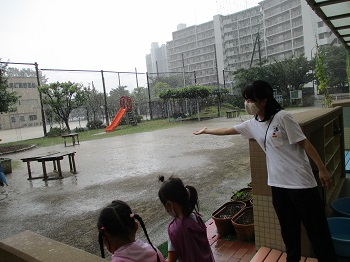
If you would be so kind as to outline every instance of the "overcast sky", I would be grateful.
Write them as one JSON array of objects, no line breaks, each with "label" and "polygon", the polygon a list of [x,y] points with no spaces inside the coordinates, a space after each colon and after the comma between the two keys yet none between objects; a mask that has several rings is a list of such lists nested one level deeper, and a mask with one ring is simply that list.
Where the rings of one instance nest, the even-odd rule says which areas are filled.
[{"label": "overcast sky", "polygon": [[[214,15],[232,13],[257,4],[260,1],[252,0],[136,0],[94,0],[0,0],[0,57],[3,61],[32,63],[36,61],[41,69],[75,69],[98,70],[125,72],[134,72],[136,67],[138,72],[146,72],[145,54],[150,53],[151,43],[157,41],[160,45],[172,40],[172,32],[177,30],[177,24],[184,23],[190,26],[203,23],[212,20]],[[49,78],[49,82],[58,81],[93,82],[97,88],[101,88],[101,79],[100,74],[66,73],[51,72],[45,71],[44,74]],[[127,85],[130,91],[137,86],[135,75],[120,75],[121,85]],[[114,81],[115,86],[108,85],[107,91],[119,85],[117,74],[106,74],[106,82]],[[139,75],[139,86],[145,86],[145,76]]]}]

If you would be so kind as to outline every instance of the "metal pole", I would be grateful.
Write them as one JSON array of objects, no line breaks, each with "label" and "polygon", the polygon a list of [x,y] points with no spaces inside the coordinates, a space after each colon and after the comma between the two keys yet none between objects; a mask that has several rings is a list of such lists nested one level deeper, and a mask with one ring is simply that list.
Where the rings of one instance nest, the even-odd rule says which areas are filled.
[{"label": "metal pole", "polygon": [[121,85],[120,80],[120,73],[118,71],[118,80],[119,86],[118,87],[122,86]]},{"label": "metal pole", "polygon": [[[47,136],[46,122],[44,112],[42,98],[42,94],[39,90],[39,96],[41,109],[42,121],[44,136]],[[37,62],[34,63],[36,72],[37,80],[38,87],[40,87],[41,86],[40,81],[39,75],[39,71]]]},{"label": "metal pole", "polygon": [[218,117],[222,116],[221,115],[221,102],[220,100],[221,96],[220,89],[219,76],[217,62],[216,47],[214,43],[214,54],[216,70],[217,81],[218,91]]},{"label": "metal pole", "polygon": [[183,86],[185,87],[186,86],[185,79],[185,70],[184,57],[182,52],[182,59],[183,73]]},{"label": "metal pole", "polygon": [[105,82],[104,77],[103,70],[101,70],[102,81],[103,87],[104,96],[104,100],[105,106],[104,104],[105,110],[105,114],[106,124],[108,127],[109,123],[108,111],[107,104],[107,97],[106,93]]},{"label": "metal pole", "polygon": [[149,105],[150,118],[152,121],[153,117],[153,116],[151,104],[151,99],[150,92],[149,79],[148,72],[146,72],[147,84],[148,91]]},{"label": "metal pole", "polygon": [[136,80],[137,88],[140,87],[138,85],[138,81],[137,68],[135,67]]},{"label": "metal pole", "polygon": [[226,83],[225,78],[225,70],[223,68],[223,78],[224,84],[224,88],[226,88],[226,84],[225,86]]}]

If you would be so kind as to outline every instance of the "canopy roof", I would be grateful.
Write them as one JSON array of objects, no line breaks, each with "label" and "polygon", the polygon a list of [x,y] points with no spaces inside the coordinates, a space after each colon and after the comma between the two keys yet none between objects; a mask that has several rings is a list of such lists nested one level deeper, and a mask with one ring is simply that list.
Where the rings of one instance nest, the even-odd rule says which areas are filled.
[{"label": "canopy roof", "polygon": [[348,51],[350,51],[350,0],[305,0],[309,5],[315,12],[328,26],[343,44]]}]

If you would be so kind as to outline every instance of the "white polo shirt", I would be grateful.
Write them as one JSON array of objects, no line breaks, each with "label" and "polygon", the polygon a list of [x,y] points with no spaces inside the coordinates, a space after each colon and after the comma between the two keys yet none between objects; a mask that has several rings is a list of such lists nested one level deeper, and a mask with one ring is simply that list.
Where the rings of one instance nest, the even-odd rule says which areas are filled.
[{"label": "white polo shirt", "polygon": [[[268,176],[268,185],[283,188],[297,189],[306,188],[312,188],[317,186],[308,157],[305,151],[298,143],[306,138],[299,125],[290,114],[283,110],[280,110],[274,117],[269,127],[270,120],[264,122],[260,122],[254,119],[249,120],[234,126],[234,129],[241,134],[244,139],[255,139],[261,147],[266,152],[266,157]],[[265,135],[266,135],[266,151],[264,145]],[[267,135],[266,132],[267,128],[268,128]]]}]

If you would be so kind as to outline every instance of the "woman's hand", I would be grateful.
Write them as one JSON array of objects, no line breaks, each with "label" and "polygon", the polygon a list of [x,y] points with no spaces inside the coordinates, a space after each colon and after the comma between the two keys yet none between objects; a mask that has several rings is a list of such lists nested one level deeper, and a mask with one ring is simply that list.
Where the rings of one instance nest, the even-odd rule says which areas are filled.
[{"label": "woman's hand", "polygon": [[194,136],[195,135],[205,134],[205,131],[208,129],[205,127],[200,130],[193,132]]},{"label": "woman's hand", "polygon": [[327,188],[325,189],[330,189],[332,186],[332,180],[326,168],[322,169],[320,169],[319,172],[319,178],[323,187]]}]

